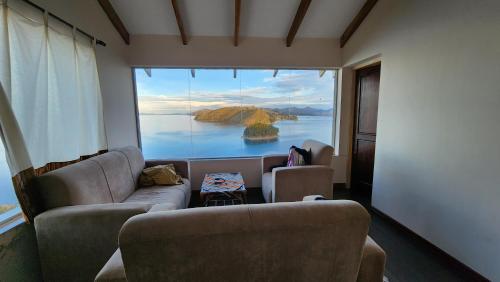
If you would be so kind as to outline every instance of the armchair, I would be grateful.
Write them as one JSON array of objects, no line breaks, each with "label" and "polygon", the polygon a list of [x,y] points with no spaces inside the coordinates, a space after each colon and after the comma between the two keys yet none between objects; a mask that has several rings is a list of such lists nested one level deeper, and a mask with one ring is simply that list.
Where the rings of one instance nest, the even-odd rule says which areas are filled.
[{"label": "armchair", "polygon": [[262,159],[262,166],[263,170],[262,179],[262,190],[263,196],[266,202],[278,202],[301,201],[304,196],[316,194],[322,195],[328,199],[332,199],[333,195],[333,189],[332,185],[333,179],[333,171],[331,164],[333,153],[333,147],[315,140],[306,140],[302,146],[303,149],[311,150],[312,156],[311,165],[307,166],[285,167],[272,168],[277,165],[281,164],[287,160],[287,155],[280,155],[264,156]]}]

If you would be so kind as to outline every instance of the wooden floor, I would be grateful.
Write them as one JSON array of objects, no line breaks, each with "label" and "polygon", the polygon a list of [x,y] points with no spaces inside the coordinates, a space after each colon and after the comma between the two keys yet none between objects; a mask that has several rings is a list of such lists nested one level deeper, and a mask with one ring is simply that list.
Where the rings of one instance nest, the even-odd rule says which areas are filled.
[{"label": "wooden floor", "polygon": [[[366,207],[370,212],[372,216],[372,221],[369,234],[386,252],[387,256],[386,269],[386,276],[390,282],[402,282],[423,281],[427,282],[440,281],[471,281],[464,270],[454,268],[426,245],[416,240],[388,221],[370,210],[370,200],[368,196],[353,195],[346,189],[337,189],[334,193],[334,199],[347,199],[357,201]],[[252,204],[264,203],[260,189],[248,189],[248,202]],[[199,195],[194,190],[190,207],[200,206]]]}]

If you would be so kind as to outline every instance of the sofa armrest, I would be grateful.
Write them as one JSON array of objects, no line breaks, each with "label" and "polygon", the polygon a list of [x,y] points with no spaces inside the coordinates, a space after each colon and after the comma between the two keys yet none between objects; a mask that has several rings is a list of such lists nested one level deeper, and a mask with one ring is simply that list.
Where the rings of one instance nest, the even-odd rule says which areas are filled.
[{"label": "sofa armrest", "polygon": [[262,159],[262,173],[271,172],[271,167],[273,166],[282,165],[288,159],[288,155],[270,155],[266,156],[263,156]]},{"label": "sofa armrest", "polygon": [[360,282],[381,282],[383,281],[385,265],[386,255],[383,249],[379,246],[368,236],[367,237],[363,250],[362,258],[359,271],[357,281]]},{"label": "sofa armrest", "polygon": [[124,222],[132,216],[147,212],[152,205],[143,203],[111,203],[103,204],[68,206],[49,210],[35,217],[34,224],[36,231],[40,260],[45,281],[92,281],[102,267],[118,247],[118,234]]},{"label": "sofa armrest", "polygon": [[273,202],[302,201],[304,196],[311,195],[321,195],[327,199],[333,199],[333,169],[327,166],[315,165],[306,166],[284,167],[274,169],[272,173],[273,181]]},{"label": "sofa armrest", "polygon": [[186,160],[146,160],[145,163],[145,167],[151,167],[159,165],[173,164],[175,168],[177,174],[181,175],[184,178],[189,179],[189,162]]}]

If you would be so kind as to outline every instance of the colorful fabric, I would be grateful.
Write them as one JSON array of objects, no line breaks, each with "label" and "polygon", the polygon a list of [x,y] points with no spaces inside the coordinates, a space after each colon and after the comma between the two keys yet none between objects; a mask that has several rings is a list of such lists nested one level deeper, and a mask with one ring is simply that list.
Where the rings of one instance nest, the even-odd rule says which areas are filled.
[{"label": "colorful fabric", "polygon": [[289,152],[287,164],[288,167],[298,166],[309,165],[311,164],[311,150],[307,151],[304,149],[298,148],[295,146],[291,146],[289,150]]},{"label": "colorful fabric", "polygon": [[202,184],[201,192],[206,193],[211,192],[209,193],[216,192],[229,192],[234,191],[245,190],[245,187],[243,179],[240,173],[209,173],[205,175],[204,180]]}]

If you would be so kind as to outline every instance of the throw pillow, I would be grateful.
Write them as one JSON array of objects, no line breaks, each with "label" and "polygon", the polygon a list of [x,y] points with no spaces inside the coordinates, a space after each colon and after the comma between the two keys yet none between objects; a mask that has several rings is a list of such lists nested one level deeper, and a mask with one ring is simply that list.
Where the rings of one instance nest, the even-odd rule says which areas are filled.
[{"label": "throw pillow", "polygon": [[291,167],[292,166],[296,166],[311,165],[311,161],[312,157],[311,150],[307,151],[307,150],[300,148],[295,147],[297,146],[291,146],[289,152],[287,166]]},{"label": "throw pillow", "polygon": [[181,176],[176,174],[174,164],[168,164],[166,165],[160,165],[144,169],[141,175],[139,180],[140,186],[144,187],[156,185],[176,185],[184,183]]}]

